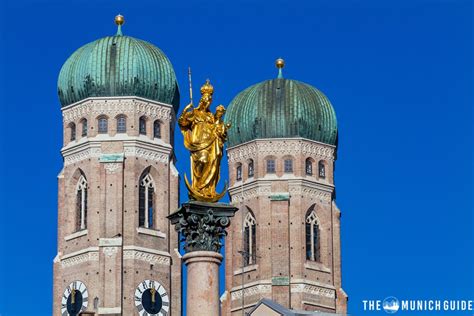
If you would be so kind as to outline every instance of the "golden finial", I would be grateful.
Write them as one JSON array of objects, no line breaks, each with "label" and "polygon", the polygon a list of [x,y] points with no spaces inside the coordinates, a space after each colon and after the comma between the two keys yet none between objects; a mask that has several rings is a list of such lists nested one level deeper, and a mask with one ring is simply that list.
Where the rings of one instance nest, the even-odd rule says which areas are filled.
[{"label": "golden finial", "polygon": [[279,69],[283,68],[285,64],[285,62],[282,58],[278,58],[275,63],[276,67]]},{"label": "golden finial", "polygon": [[123,16],[119,14],[115,17],[115,24],[119,26],[123,25],[125,21]]},{"label": "golden finial", "polygon": [[278,58],[275,63],[276,67],[279,69],[278,78],[283,78],[282,73],[282,68],[284,67],[285,63],[285,62],[282,58]]}]

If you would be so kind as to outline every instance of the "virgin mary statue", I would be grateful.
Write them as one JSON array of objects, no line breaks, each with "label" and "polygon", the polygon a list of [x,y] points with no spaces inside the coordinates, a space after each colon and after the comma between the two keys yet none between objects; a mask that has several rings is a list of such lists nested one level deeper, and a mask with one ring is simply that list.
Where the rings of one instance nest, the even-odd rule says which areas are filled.
[{"label": "virgin mary statue", "polygon": [[200,89],[201,97],[198,106],[194,109],[192,103],[186,106],[178,119],[178,124],[184,137],[184,145],[190,151],[191,169],[191,185],[185,175],[185,180],[189,193],[190,198],[201,201],[212,202],[217,202],[225,193],[226,189],[221,193],[216,193],[216,187],[218,183],[220,175],[220,164],[223,153],[223,146],[230,126],[223,123],[222,117],[225,112],[225,108],[221,105],[217,106],[215,115],[210,110],[210,105],[212,101],[213,88],[208,79]]}]

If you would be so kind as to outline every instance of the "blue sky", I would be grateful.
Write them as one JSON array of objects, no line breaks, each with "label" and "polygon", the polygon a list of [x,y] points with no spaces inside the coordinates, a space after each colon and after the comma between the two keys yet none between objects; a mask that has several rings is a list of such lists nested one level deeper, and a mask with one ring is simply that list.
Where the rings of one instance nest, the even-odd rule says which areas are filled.
[{"label": "blue sky", "polygon": [[[469,0],[436,0],[384,1],[377,0],[249,1],[129,1],[119,0],[81,1],[1,0],[0,9],[0,315],[52,315],[52,261],[56,253],[57,201],[56,176],[63,165],[60,154],[62,131],[60,107],[56,92],[57,77],[62,64],[73,51],[88,42],[115,33],[114,17],[118,12],[125,16],[124,34],[150,41],[162,49],[173,63],[180,84],[183,107],[188,100],[187,67],[192,66],[195,88],[209,76],[215,88],[215,102],[227,105],[237,93],[250,85],[277,76],[274,60],[281,56],[287,61],[283,76],[313,84],[327,95],[336,110],[340,134],[336,176],[337,202],[342,211],[343,286],[349,297],[349,312],[356,315],[383,314],[363,312],[362,299],[382,299],[391,295],[404,299],[473,299],[473,156],[473,94],[473,6]],[[178,167],[181,172],[187,171],[188,159],[177,134]]]}]

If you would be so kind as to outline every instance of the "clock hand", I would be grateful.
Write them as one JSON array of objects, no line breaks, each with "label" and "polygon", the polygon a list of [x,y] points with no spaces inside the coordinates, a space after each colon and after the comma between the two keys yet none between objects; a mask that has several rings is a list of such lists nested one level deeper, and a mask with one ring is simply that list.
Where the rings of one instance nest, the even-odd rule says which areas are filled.
[{"label": "clock hand", "polygon": [[150,291],[151,291],[151,300],[153,304],[155,303],[155,299],[156,289],[154,287],[154,285],[153,285]]},{"label": "clock hand", "polygon": [[71,304],[75,304],[75,293],[76,291],[73,287],[71,294]]}]

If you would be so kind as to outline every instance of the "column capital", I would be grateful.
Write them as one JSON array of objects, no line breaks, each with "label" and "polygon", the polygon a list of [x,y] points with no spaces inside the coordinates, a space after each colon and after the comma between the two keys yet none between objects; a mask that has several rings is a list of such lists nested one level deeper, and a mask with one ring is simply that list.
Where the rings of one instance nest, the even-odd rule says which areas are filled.
[{"label": "column capital", "polygon": [[219,252],[222,246],[221,238],[226,236],[225,228],[230,225],[230,218],[233,217],[238,208],[224,203],[211,203],[196,201],[191,201],[183,203],[180,209],[168,216],[171,224],[175,225],[175,229],[182,235],[185,242],[185,248],[186,252],[201,251],[206,251]]}]

